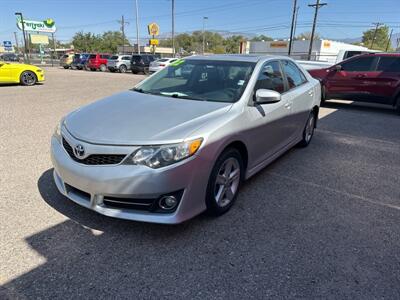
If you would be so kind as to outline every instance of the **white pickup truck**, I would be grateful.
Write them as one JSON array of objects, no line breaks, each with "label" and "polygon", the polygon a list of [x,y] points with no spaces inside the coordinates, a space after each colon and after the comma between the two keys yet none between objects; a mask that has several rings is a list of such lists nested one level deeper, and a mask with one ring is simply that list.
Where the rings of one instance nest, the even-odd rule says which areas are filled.
[{"label": "white pickup truck", "polygon": [[318,69],[328,68],[329,67],[353,56],[359,55],[367,53],[374,53],[379,52],[381,51],[371,50],[360,51],[356,50],[340,50],[337,55],[335,63],[333,63],[325,61],[315,61],[297,60],[295,60],[307,70]]}]

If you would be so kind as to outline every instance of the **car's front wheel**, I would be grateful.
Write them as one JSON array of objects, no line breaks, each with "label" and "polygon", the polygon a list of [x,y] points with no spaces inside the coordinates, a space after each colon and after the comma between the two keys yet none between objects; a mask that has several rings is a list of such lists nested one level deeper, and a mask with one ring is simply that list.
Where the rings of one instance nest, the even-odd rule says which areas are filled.
[{"label": "car's front wheel", "polygon": [[128,68],[124,65],[121,65],[119,68],[120,73],[126,73],[127,69]]},{"label": "car's front wheel", "polygon": [[101,66],[100,64],[100,71],[105,72],[107,69],[106,65],[102,64]]},{"label": "car's front wheel", "polygon": [[229,148],[223,152],[217,160],[214,166],[210,176],[207,188],[206,201],[207,211],[211,214],[217,216],[221,215],[227,212],[232,206],[237,197],[238,192],[243,176],[244,169],[243,162],[240,152],[234,148]]},{"label": "car's front wheel", "polygon": [[305,147],[309,145],[311,141],[314,134],[315,129],[316,125],[316,121],[317,115],[315,111],[311,111],[307,120],[307,122],[303,131],[303,134],[302,139],[298,145],[301,147]]},{"label": "car's front wheel", "polygon": [[36,84],[37,80],[37,78],[35,74],[31,71],[25,71],[21,74],[20,79],[20,83],[25,86],[32,86]]}]

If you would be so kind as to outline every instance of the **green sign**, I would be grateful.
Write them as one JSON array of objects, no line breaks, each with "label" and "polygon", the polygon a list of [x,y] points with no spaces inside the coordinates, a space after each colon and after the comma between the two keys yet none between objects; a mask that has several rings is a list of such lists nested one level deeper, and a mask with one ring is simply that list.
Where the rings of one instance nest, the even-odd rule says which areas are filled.
[{"label": "green sign", "polygon": [[[48,33],[54,33],[56,30],[55,22],[51,19],[46,19],[48,20],[40,21],[24,20],[24,29],[27,31],[43,32]],[[17,26],[21,31],[22,29],[22,23],[20,18],[17,18]]]}]

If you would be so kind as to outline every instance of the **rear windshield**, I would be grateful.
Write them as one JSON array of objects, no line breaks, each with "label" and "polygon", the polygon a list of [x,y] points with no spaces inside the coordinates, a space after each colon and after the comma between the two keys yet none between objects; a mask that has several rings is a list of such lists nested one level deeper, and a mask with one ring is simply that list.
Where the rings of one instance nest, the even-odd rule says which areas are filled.
[{"label": "rear windshield", "polygon": [[141,60],[141,56],[132,56],[132,60],[139,61]]},{"label": "rear windshield", "polygon": [[157,62],[166,62],[169,60],[167,59],[158,59]]},{"label": "rear windshield", "polygon": [[112,55],[110,59],[113,60],[117,60],[118,58],[118,56],[114,55],[113,57]]},{"label": "rear windshield", "polygon": [[91,59],[96,58],[96,54],[92,54],[88,57]]}]

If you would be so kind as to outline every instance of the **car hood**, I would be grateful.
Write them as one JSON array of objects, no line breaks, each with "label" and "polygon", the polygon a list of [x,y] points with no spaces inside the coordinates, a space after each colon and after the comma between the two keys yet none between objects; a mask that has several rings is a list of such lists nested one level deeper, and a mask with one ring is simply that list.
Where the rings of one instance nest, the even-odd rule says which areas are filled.
[{"label": "car hood", "polygon": [[144,94],[132,91],[126,91],[88,105],[69,114],[65,119],[65,126],[70,133],[77,138],[87,142],[101,144],[126,145],[153,144],[168,142],[177,142],[185,139],[188,135],[208,121],[226,113],[233,104],[227,103],[191,100]]}]

